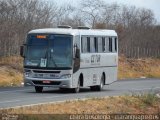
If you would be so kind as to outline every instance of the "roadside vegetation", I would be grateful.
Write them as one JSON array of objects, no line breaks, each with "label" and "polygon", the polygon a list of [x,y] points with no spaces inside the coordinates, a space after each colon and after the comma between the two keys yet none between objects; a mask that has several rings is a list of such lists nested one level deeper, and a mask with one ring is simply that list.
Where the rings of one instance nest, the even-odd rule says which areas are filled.
[{"label": "roadside vegetation", "polygon": [[128,95],[113,97],[97,98],[93,98],[85,100],[79,100],[67,101],[59,103],[51,103],[38,105],[15,108],[6,109],[0,110],[0,113],[18,114],[93,114],[91,113],[98,114],[156,114],[160,113],[160,100],[159,96],[153,93],[142,93],[144,94],[136,95]]},{"label": "roadside vegetation", "polygon": [[16,56],[12,57],[1,57],[0,60],[0,85],[1,87],[12,86],[20,86],[22,82],[23,77],[22,72],[23,74],[22,59],[23,58]]},{"label": "roadside vegetation", "polygon": [[126,57],[121,55],[119,58],[118,74],[118,78],[120,79],[133,78],[160,78],[160,59],[158,58],[138,58],[140,59],[126,58]]},{"label": "roadside vegetation", "polygon": [[[137,78],[160,78],[160,59],[153,58],[149,58],[137,59],[127,58],[121,55],[119,58],[119,64],[118,75],[118,79]],[[1,57],[0,60],[0,78],[1,78],[0,82],[0,86],[21,86],[23,82],[23,60],[21,57],[15,56],[13,57]]]}]

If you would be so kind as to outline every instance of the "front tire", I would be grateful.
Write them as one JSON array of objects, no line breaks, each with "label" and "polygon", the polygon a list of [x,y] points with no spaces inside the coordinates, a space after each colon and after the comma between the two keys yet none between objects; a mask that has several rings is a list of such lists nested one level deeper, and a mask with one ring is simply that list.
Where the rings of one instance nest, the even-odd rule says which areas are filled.
[{"label": "front tire", "polygon": [[73,93],[79,93],[80,89],[80,77],[77,84],[77,87],[75,88],[73,88]]},{"label": "front tire", "polygon": [[43,89],[43,87],[39,86],[35,86],[35,89],[36,93],[42,93]]}]

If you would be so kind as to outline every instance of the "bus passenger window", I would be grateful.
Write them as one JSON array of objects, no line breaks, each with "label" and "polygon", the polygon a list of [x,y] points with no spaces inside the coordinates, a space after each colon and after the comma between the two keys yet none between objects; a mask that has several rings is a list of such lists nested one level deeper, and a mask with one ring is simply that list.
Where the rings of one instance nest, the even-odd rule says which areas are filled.
[{"label": "bus passenger window", "polygon": [[109,38],[109,52],[112,52],[112,38]]},{"label": "bus passenger window", "polygon": [[87,37],[87,52],[90,53],[90,37]]},{"label": "bus passenger window", "polygon": [[105,37],[102,37],[102,52],[105,52]]},{"label": "bus passenger window", "polygon": [[97,37],[94,37],[94,44],[95,52],[98,52],[98,41]]},{"label": "bus passenger window", "polygon": [[102,37],[99,37],[98,40],[98,53],[102,53],[103,49],[102,51]]},{"label": "bus passenger window", "polygon": [[90,40],[90,52],[92,53],[96,52],[95,51],[94,38],[95,37],[91,37]]},{"label": "bus passenger window", "polygon": [[105,37],[105,52],[109,52],[109,38],[107,37]]},{"label": "bus passenger window", "polygon": [[82,53],[86,53],[87,51],[87,38],[86,37],[82,37],[81,43],[81,47]]},{"label": "bus passenger window", "polygon": [[115,37],[110,38],[112,39],[112,52],[116,52],[115,49],[115,39],[114,41]]},{"label": "bus passenger window", "polygon": [[115,40],[115,50],[117,53],[117,38],[113,39]]}]

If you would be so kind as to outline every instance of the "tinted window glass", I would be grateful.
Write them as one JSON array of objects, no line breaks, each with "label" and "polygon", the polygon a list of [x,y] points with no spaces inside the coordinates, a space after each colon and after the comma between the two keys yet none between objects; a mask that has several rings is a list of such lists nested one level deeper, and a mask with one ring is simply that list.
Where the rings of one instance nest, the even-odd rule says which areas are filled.
[{"label": "tinted window glass", "polygon": [[[43,36],[44,35],[39,35],[36,37],[37,35],[28,35],[27,44],[27,54],[25,60],[25,65],[44,67],[70,67],[72,64],[72,39],[73,37],[69,35],[62,35],[48,34],[47,37]],[[43,61],[45,61],[45,65],[41,65],[43,64]]]},{"label": "tinted window glass", "polygon": [[101,53],[102,53],[103,49],[102,51],[102,37],[99,37],[98,40],[98,52]]},{"label": "tinted window glass", "polygon": [[115,38],[115,50],[117,53],[117,38]]},{"label": "tinted window glass", "polygon": [[86,37],[82,37],[81,44],[81,46],[82,50],[81,48],[82,52],[82,53],[86,53],[87,51],[87,38]]},{"label": "tinted window glass", "polygon": [[105,52],[105,37],[102,37],[102,51]]},{"label": "tinted window glass", "polygon": [[112,38],[109,38],[109,51],[112,52]]},{"label": "tinted window glass", "polygon": [[43,46],[47,46],[48,45],[48,41],[47,37],[45,38],[37,38],[38,35],[29,35],[28,38],[27,44],[30,45],[34,45]]},{"label": "tinted window glass", "polygon": [[94,44],[95,52],[98,52],[98,38],[96,37],[94,37]]},{"label": "tinted window glass", "polygon": [[90,40],[90,52],[92,53],[96,52],[95,51],[94,38],[95,37],[91,37]]},{"label": "tinted window glass", "polygon": [[87,52],[90,52],[90,37],[87,37]]}]

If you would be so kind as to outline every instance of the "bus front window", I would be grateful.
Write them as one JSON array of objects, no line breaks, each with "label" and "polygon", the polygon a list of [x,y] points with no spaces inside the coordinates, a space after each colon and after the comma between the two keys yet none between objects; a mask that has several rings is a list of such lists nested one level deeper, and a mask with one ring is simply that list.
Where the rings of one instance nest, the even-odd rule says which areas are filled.
[{"label": "bus front window", "polygon": [[72,58],[71,43],[71,38],[70,36],[60,35],[54,35],[52,38],[52,35],[50,39],[49,42],[50,40],[49,49],[49,54],[48,67],[67,67],[71,66],[72,62]]},{"label": "bus front window", "polygon": [[[27,44],[27,52],[25,60],[25,66],[40,67],[54,68],[61,67],[71,67],[72,63],[72,46],[71,48],[72,42],[72,36],[68,35],[45,35],[45,37],[44,38],[42,34],[40,38],[37,38],[37,35],[33,34],[35,35],[28,35]],[[43,66],[42,63],[42,59],[45,64]]]}]

